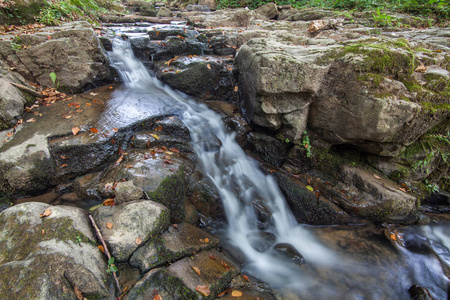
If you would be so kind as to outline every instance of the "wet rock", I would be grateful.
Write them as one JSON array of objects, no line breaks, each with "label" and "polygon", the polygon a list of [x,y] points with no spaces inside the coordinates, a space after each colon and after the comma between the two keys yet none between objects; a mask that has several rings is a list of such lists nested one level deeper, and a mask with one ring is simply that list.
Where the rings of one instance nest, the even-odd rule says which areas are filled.
[{"label": "wet rock", "polygon": [[225,214],[223,206],[222,201],[218,192],[213,184],[207,179],[202,177],[199,172],[194,172],[189,181],[189,186],[191,187],[192,193],[189,199],[192,204],[199,213],[204,217],[209,220],[216,220],[225,218]]},{"label": "wet rock", "polygon": [[263,160],[277,167],[281,166],[284,161],[288,148],[287,144],[269,135],[262,133],[251,132],[247,137],[247,142],[248,146],[252,151],[256,155]]},{"label": "wet rock", "polygon": [[135,251],[130,259],[130,265],[140,269],[141,273],[145,273],[154,268],[169,263],[171,263],[182,258],[187,257],[204,250],[212,249],[218,245],[218,239],[206,232],[196,227],[186,223],[182,223],[169,226],[168,230],[162,233],[160,237],[152,239],[147,243]]},{"label": "wet rock", "polygon": [[[0,213],[0,288],[4,299],[25,298],[40,298],[77,299],[73,288],[77,287],[83,296],[89,298],[107,298],[113,291],[112,283],[109,276],[106,272],[107,265],[102,253],[96,246],[96,242],[86,212],[79,208],[63,206],[50,206],[46,204],[30,202],[17,205]],[[48,209],[52,213],[46,217],[39,217]]]},{"label": "wet rock", "polygon": [[[53,28],[53,32],[49,32],[47,27],[33,34],[27,34],[19,35],[21,43],[28,46],[15,54],[20,59],[13,63],[13,57],[8,61],[12,67],[16,68],[27,80],[34,81],[43,86],[50,87],[57,87],[60,91],[69,93],[78,92],[112,81],[112,74],[109,68],[108,61],[99,41],[89,23],[84,21],[67,23]],[[49,75],[53,71],[57,77],[57,84],[53,83]],[[46,38],[50,35],[50,39]]]},{"label": "wet rock", "polygon": [[346,183],[354,186],[358,191],[358,195],[353,195],[352,200],[339,203],[345,210],[351,213],[370,220],[393,223],[411,223],[416,221],[418,216],[417,211],[417,198],[402,191],[395,187],[394,183],[386,178],[379,177],[379,175],[375,176],[369,172],[360,168],[347,166],[343,166],[341,172],[341,179]]},{"label": "wet rock", "polygon": [[103,206],[94,210],[92,214],[108,245],[111,255],[115,257],[118,262],[128,261],[133,252],[154,236],[158,235],[162,231],[166,229],[169,223],[169,214],[168,210],[165,206],[155,202],[146,200],[139,200],[115,206]]},{"label": "wet rock", "polygon": [[259,252],[265,252],[268,248],[272,246],[276,239],[276,238],[275,234],[269,232],[259,231],[258,232],[250,233],[247,237],[251,246],[256,250]]},{"label": "wet rock", "polygon": [[[159,269],[151,271],[132,288],[130,290],[128,294],[129,299],[147,299],[151,296],[154,297],[155,290],[163,299],[209,299],[213,298],[219,293],[224,290],[234,276],[239,273],[239,269],[233,262],[218,251],[212,250],[210,251],[203,251],[194,255],[193,257],[188,257],[174,263],[164,269]],[[205,296],[196,291],[196,286],[206,286],[210,291],[210,296]],[[200,275],[193,268],[194,266],[200,270]]]},{"label": "wet rock", "polygon": [[408,292],[412,300],[433,300],[433,298],[427,289],[418,285],[413,285],[409,288]]},{"label": "wet rock", "polygon": [[422,204],[433,205],[450,205],[450,193],[443,191],[442,192],[434,193],[422,201]]},{"label": "wet rock", "polygon": [[153,17],[157,14],[156,10],[154,6],[154,2],[152,1],[131,0],[130,0],[126,2],[126,5],[130,13],[139,13],[140,15]]},{"label": "wet rock", "polygon": [[302,264],[305,262],[304,258],[292,245],[285,243],[279,243],[274,246],[274,250],[275,250],[280,253],[288,259],[293,262],[297,264]]},{"label": "wet rock", "polygon": [[115,196],[114,200],[116,204],[120,204],[133,201],[138,200],[143,198],[143,190],[140,188],[135,186],[132,181],[127,181],[123,182],[118,182],[115,188]]}]

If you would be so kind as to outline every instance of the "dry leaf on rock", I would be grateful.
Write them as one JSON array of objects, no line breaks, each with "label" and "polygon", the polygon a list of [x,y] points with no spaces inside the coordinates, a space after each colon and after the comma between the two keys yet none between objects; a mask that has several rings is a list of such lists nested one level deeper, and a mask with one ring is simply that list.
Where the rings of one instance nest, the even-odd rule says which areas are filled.
[{"label": "dry leaf on rock", "polygon": [[80,128],[78,127],[73,127],[72,130],[73,135],[77,135],[77,134],[80,130]]},{"label": "dry leaf on rock", "polygon": [[422,63],[417,67],[416,67],[415,71],[414,69],[415,72],[424,73],[427,71],[427,66],[426,66]]},{"label": "dry leaf on rock", "polygon": [[210,291],[208,287],[207,286],[199,285],[194,289],[199,292],[205,296],[209,296],[211,292]]},{"label": "dry leaf on rock", "polygon": [[199,275],[201,275],[200,269],[194,266],[192,266],[192,269]]},{"label": "dry leaf on rock", "polygon": [[112,229],[113,225],[112,223],[108,222],[107,222],[106,226],[108,229]]},{"label": "dry leaf on rock", "polygon": [[83,300],[84,298],[81,292],[77,286],[75,286],[74,289],[75,294],[78,300]]},{"label": "dry leaf on rock", "polygon": [[142,239],[140,238],[136,238],[135,243],[139,245],[142,243]]},{"label": "dry leaf on rock", "polygon": [[44,211],[45,212],[39,215],[41,218],[50,216],[51,214],[51,208],[49,207]]},{"label": "dry leaf on rock", "polygon": [[242,292],[238,291],[239,290],[234,290],[231,295],[233,296],[231,297],[241,297],[242,296]]}]

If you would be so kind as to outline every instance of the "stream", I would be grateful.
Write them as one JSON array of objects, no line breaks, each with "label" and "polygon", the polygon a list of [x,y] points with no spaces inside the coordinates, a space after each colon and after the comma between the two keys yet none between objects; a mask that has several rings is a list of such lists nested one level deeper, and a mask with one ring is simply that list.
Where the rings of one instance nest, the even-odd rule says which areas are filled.
[{"label": "stream", "polygon": [[[105,128],[132,123],[136,115],[152,114],[155,110],[178,115],[189,129],[195,153],[203,172],[214,184],[223,202],[227,220],[225,225],[218,224],[214,231],[224,242],[239,250],[245,257],[243,272],[268,283],[282,299],[411,299],[407,291],[413,284],[427,288],[434,299],[447,299],[450,270],[450,227],[446,224],[436,224],[424,226],[397,226],[385,224],[356,224],[344,226],[312,226],[297,223],[273,177],[262,172],[257,162],[246,154],[235,141],[235,133],[228,133],[220,116],[206,106],[160,82],[134,55],[128,40],[114,38],[113,51],[108,54],[112,64],[119,73],[123,83],[108,104],[107,118],[99,121]],[[270,212],[271,218],[261,230],[253,204],[256,200],[262,202]],[[275,249],[280,245],[288,245],[293,252],[302,254],[304,262],[290,260]],[[264,244],[268,237],[274,239],[273,244],[262,249],[258,245]]]}]

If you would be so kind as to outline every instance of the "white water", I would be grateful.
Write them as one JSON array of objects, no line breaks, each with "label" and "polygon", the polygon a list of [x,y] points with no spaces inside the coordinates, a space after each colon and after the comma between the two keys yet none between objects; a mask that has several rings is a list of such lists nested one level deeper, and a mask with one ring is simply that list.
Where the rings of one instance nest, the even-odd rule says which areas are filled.
[{"label": "white water", "polygon": [[[113,121],[131,124],[133,117],[146,115],[150,106],[157,106],[157,110],[166,112],[181,112],[181,118],[190,131],[194,149],[204,173],[215,185],[222,199],[228,221],[227,234],[230,243],[242,250],[247,259],[245,271],[283,290],[293,290],[304,299],[409,299],[407,291],[412,284],[420,284],[428,288],[439,299],[446,295],[448,280],[439,262],[435,257],[413,253],[404,248],[400,248],[406,258],[406,262],[399,258],[391,245],[380,245],[375,242],[366,244],[376,248],[361,259],[358,247],[367,245],[344,232],[361,232],[361,227],[337,228],[335,232],[341,232],[342,250],[338,254],[329,250],[317,241],[313,234],[320,234],[322,228],[310,228],[298,225],[274,179],[260,171],[257,162],[247,156],[234,140],[234,133],[227,133],[220,116],[206,106],[163,84],[148,72],[143,64],[136,59],[128,41],[116,39],[113,44],[113,52],[109,53],[110,60],[119,73],[126,87],[121,92],[121,97],[110,99],[111,109],[107,113],[109,120],[113,114],[120,115],[122,119]],[[305,257],[306,265],[301,267],[279,257],[270,249],[263,253],[257,251],[252,247],[248,238],[255,235],[258,230],[255,212],[251,204],[255,198],[263,200],[272,213],[271,226],[266,230],[276,235],[276,243],[289,243]],[[448,266],[450,244],[446,227],[429,227],[425,226],[418,239],[427,239]],[[380,258],[376,254],[377,248],[392,255]],[[137,108],[127,109],[127,104],[133,101],[138,102]],[[357,254],[355,258],[346,256],[347,251]],[[374,230],[379,235],[380,229]]]},{"label": "white water", "polygon": [[[125,85],[131,88],[146,91],[150,94],[167,94],[174,103],[182,107],[182,120],[190,131],[194,150],[199,159],[204,174],[211,179],[220,194],[228,221],[228,236],[233,245],[240,248],[249,261],[248,267],[261,277],[285,284],[292,279],[291,265],[267,253],[261,253],[252,248],[248,238],[258,231],[255,212],[251,202],[257,197],[263,200],[272,213],[271,227],[266,230],[277,235],[276,243],[288,243],[295,247],[307,261],[331,265],[335,258],[325,247],[320,246],[308,232],[298,225],[273,177],[262,172],[255,161],[249,157],[245,153],[235,141],[235,134],[227,132],[220,116],[203,104],[198,103],[165,85],[149,73],[143,64],[136,59],[128,41],[116,39],[113,44],[113,52],[109,55],[114,67],[118,70]],[[270,274],[269,278],[265,278],[265,274]]]}]

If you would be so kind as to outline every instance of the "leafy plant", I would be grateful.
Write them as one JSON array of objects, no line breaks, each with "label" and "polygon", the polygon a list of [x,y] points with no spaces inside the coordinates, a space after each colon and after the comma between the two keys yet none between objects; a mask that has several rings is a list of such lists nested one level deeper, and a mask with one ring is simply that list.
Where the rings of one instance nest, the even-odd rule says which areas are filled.
[{"label": "leafy plant", "polygon": [[69,20],[84,19],[92,23],[95,23],[97,18],[97,14],[101,12],[106,12],[106,9],[100,6],[97,1],[91,0],[66,0],[62,1],[45,1],[46,5],[42,9],[39,16],[38,21],[43,24],[50,25],[59,25],[62,21]]},{"label": "leafy plant", "polygon": [[57,76],[55,72],[51,72],[49,75],[49,76],[52,81],[55,86],[56,84],[56,88],[60,87],[59,86],[59,80],[57,80]]},{"label": "leafy plant", "polygon": [[430,183],[426,180],[424,180],[425,185],[426,189],[429,193],[438,193],[439,191],[440,190],[438,185],[433,183]]},{"label": "leafy plant", "polygon": [[302,146],[306,149],[308,158],[312,156],[310,141],[309,137],[306,130],[304,132],[302,140]]},{"label": "leafy plant", "polygon": [[81,243],[82,241],[81,237],[77,235],[75,241],[77,243]]},{"label": "leafy plant", "polygon": [[389,26],[393,25],[393,24],[395,20],[393,17],[385,13],[381,13],[380,8],[377,8],[376,12],[372,14],[375,22],[375,25],[378,27],[382,27]]},{"label": "leafy plant", "polygon": [[112,257],[108,260],[108,267],[106,271],[108,273],[117,272],[118,270],[116,266],[115,265],[115,259],[116,258]]},{"label": "leafy plant", "polygon": [[16,36],[14,40],[11,43],[11,47],[13,51],[17,52],[23,48],[23,45],[21,44],[21,40],[19,36]]}]

